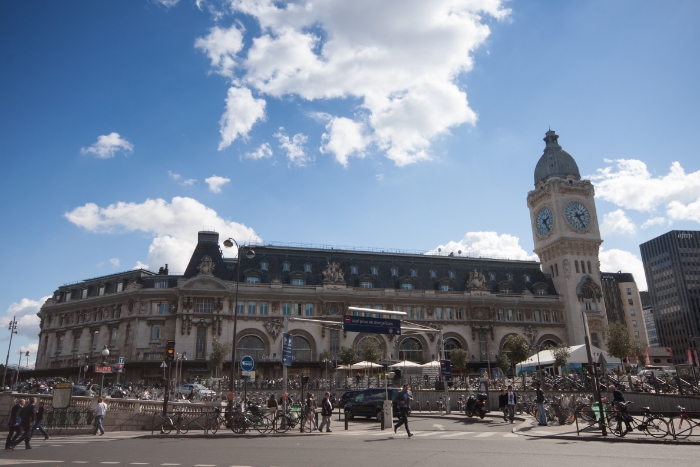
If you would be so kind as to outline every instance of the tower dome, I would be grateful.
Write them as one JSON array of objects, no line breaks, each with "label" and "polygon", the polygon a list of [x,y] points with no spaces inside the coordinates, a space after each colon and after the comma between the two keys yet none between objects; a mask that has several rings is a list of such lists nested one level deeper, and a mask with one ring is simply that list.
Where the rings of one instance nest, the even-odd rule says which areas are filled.
[{"label": "tower dome", "polygon": [[536,187],[539,181],[543,182],[552,177],[565,178],[571,175],[576,181],[581,179],[578,167],[573,157],[563,150],[557,141],[559,136],[553,131],[549,129],[544,139],[546,146],[543,153],[536,166],[534,174],[534,180]]}]

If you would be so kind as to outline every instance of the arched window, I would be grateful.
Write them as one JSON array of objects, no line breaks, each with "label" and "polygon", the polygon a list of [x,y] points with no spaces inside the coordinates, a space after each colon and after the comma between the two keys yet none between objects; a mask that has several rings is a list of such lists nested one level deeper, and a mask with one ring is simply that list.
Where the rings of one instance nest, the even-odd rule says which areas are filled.
[{"label": "arched window", "polygon": [[448,274],[449,278],[451,279],[455,279],[455,273],[453,271],[449,271]]},{"label": "arched window", "polygon": [[268,262],[266,261],[262,261],[260,264],[260,269],[264,271],[267,271],[268,269]]},{"label": "arched window", "polygon": [[405,338],[401,343],[399,349],[399,360],[408,360],[416,362],[419,362],[423,360],[423,351],[421,343],[417,339],[413,338]]},{"label": "arched window", "polygon": [[358,267],[353,265],[350,269],[351,269],[351,274],[358,274]]},{"label": "arched window", "polygon": [[298,335],[293,336],[292,351],[292,355],[293,361],[310,361],[312,356],[311,353],[311,345],[307,339]]},{"label": "arched window", "polygon": [[584,308],[586,310],[596,310],[595,295],[594,290],[590,287],[584,286],[582,292],[583,296]]},{"label": "arched window", "polygon": [[461,343],[456,339],[454,338],[446,338],[444,343],[445,355],[445,359],[450,359],[450,354],[452,350],[457,349],[461,349],[462,347]]},{"label": "arched window", "polygon": [[289,272],[290,270],[290,263],[286,262],[284,263],[283,264],[283,272]]},{"label": "arched window", "polygon": [[391,268],[391,275],[394,276],[398,276],[398,269],[396,268]]},{"label": "arched window", "polygon": [[551,339],[547,339],[540,344],[540,348],[542,349],[546,349],[556,347],[558,346],[558,343]]},{"label": "arched window", "polygon": [[237,361],[240,361],[241,357],[247,355],[253,357],[254,360],[259,360],[263,357],[264,349],[263,341],[257,336],[253,335],[247,335],[238,340],[237,355]]},{"label": "arched window", "polygon": [[381,355],[384,355],[384,350],[381,339],[379,339],[373,336],[364,336],[358,341],[357,346],[358,352],[360,359],[363,359],[363,353],[366,346],[377,346],[380,350]]},{"label": "arched window", "polygon": [[581,272],[585,274],[586,273],[584,261],[582,259],[581,264]]},{"label": "arched window", "polygon": [[304,266],[304,272],[309,273],[313,272],[312,271],[312,268],[310,263],[306,263]]},{"label": "arched window", "polygon": [[378,268],[374,266],[372,267],[371,268],[371,274],[374,275],[378,275]]},{"label": "arched window", "polygon": [[430,270],[430,278],[435,279],[437,276],[437,274],[435,270]]},{"label": "arched window", "polygon": [[411,277],[417,277],[418,275],[418,271],[415,269],[411,269],[410,273]]}]

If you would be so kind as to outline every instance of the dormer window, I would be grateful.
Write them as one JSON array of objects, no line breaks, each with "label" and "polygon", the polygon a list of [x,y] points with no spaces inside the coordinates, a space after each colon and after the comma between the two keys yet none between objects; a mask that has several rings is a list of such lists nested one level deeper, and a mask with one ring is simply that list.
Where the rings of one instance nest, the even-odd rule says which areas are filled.
[{"label": "dormer window", "polygon": [[116,292],[118,293],[123,291],[123,282],[121,281],[116,284]]},{"label": "dormer window", "polygon": [[411,269],[410,273],[411,277],[417,277],[418,275],[418,271],[415,269]]},{"label": "dormer window", "polygon": [[263,271],[267,271],[268,269],[268,262],[264,261],[260,263],[260,269]]},{"label": "dormer window", "polygon": [[371,274],[376,276],[377,274],[378,276],[378,268],[374,266],[372,267],[371,268]]},{"label": "dormer window", "polygon": [[72,296],[72,292],[71,291],[67,291],[66,293],[65,291],[65,300],[66,302],[70,301]]},{"label": "dormer window", "polygon": [[527,274],[524,277],[526,283],[530,283],[531,281],[531,276]]},{"label": "dormer window", "polygon": [[304,266],[304,272],[307,273],[311,273],[312,271],[311,265],[310,263],[306,263]]},{"label": "dormer window", "polygon": [[373,288],[373,283],[370,281],[361,281],[360,284],[360,288],[367,288],[365,289]]},{"label": "dormer window", "polygon": [[353,265],[350,269],[352,275],[353,274],[358,274],[358,267]]},{"label": "dormer window", "polygon": [[398,276],[398,269],[393,267],[391,269],[391,275],[394,276]]},{"label": "dormer window", "polygon": [[290,270],[290,263],[286,262],[284,264],[283,262],[282,268],[283,272],[289,272]]},{"label": "dormer window", "polygon": [[401,289],[406,290],[413,290],[414,288],[413,284],[411,283],[402,283],[401,285]]},{"label": "dormer window", "polygon": [[452,287],[448,284],[441,284],[440,287],[440,291],[447,292],[451,291],[452,289]]},{"label": "dormer window", "polygon": [[455,279],[455,273],[453,271],[449,271],[448,273],[448,277],[451,279]]},{"label": "dormer window", "polygon": [[168,282],[167,280],[165,281],[155,281],[154,286],[154,288],[160,289],[163,288],[168,288]]},{"label": "dormer window", "polygon": [[104,284],[100,284],[98,287],[98,296],[103,296],[105,292],[105,286]]},{"label": "dormer window", "polygon": [[82,299],[86,299],[88,295],[88,288],[83,288],[81,292],[81,297]]},{"label": "dormer window", "polygon": [[260,282],[260,277],[254,276],[247,276],[246,279],[246,283],[257,284],[261,283]]},{"label": "dormer window", "polygon": [[305,279],[301,278],[294,278],[292,279],[291,280],[291,285],[296,286],[302,286],[306,285],[306,283]]},{"label": "dormer window", "polygon": [[433,279],[437,278],[437,275],[436,271],[431,269],[429,273],[430,274],[430,278]]},{"label": "dormer window", "polygon": [[513,275],[512,273],[508,273],[506,274],[507,280],[512,282],[513,280]]},{"label": "dormer window", "polygon": [[494,273],[489,273],[489,277],[491,281],[495,281],[496,279],[496,274]]}]

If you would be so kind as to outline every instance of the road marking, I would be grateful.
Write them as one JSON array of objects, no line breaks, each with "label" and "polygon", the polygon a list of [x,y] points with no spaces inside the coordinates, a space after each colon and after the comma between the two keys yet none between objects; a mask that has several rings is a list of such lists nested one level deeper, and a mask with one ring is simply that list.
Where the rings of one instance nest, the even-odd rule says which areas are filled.
[{"label": "road marking", "polygon": [[72,463],[80,464],[84,464],[89,462],[87,461],[72,461]]},{"label": "road marking", "polygon": [[61,460],[32,460],[10,459],[0,459],[0,465],[7,465],[28,464],[51,463],[61,463],[66,462]]},{"label": "road marking", "polygon": [[441,438],[447,438],[459,436],[464,435],[472,434],[474,432],[455,432],[457,433],[452,433],[444,435],[441,435]]},{"label": "road marking", "polygon": [[425,437],[435,435],[439,433],[440,432],[424,432],[426,433],[422,433],[414,435],[414,436],[419,437]]},{"label": "road marking", "polygon": [[512,433],[506,433],[508,434],[504,434],[503,437],[519,437],[519,435]]},{"label": "road marking", "polygon": [[121,462],[111,461],[106,461],[102,462],[99,463],[103,464],[118,464]]},{"label": "road marking", "polygon": [[216,467],[216,465],[210,464],[195,464],[195,466],[193,467]]},{"label": "road marking", "polygon": [[162,463],[161,466],[179,466],[182,464],[176,463]]},{"label": "road marking", "polygon": [[129,464],[131,465],[149,465],[149,463],[136,462],[132,462],[132,463]]},{"label": "road marking", "polygon": [[485,432],[475,436],[476,437],[482,438],[487,437],[493,436],[497,432]]},{"label": "road marking", "polygon": [[444,426],[440,424],[434,424],[433,427],[438,429],[440,431],[445,431]]}]

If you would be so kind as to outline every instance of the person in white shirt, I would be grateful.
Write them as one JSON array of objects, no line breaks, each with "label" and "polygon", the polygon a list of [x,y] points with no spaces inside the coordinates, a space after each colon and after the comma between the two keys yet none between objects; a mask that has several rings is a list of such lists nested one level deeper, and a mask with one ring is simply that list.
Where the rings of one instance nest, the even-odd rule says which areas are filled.
[{"label": "person in white shirt", "polygon": [[517,397],[513,391],[513,386],[509,384],[507,392],[507,407],[509,420],[511,424],[514,423],[515,406],[517,402]]},{"label": "person in white shirt", "polygon": [[97,406],[95,412],[95,429],[93,435],[96,435],[98,430],[100,431],[100,436],[104,435],[105,431],[103,427],[103,421],[105,414],[107,410],[107,406],[104,401],[104,397],[99,397]]}]

